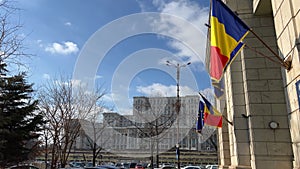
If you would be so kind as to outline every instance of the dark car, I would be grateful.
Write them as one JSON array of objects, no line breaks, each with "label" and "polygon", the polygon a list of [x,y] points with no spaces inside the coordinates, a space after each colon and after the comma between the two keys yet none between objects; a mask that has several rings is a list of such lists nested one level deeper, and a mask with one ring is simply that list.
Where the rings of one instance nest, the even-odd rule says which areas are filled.
[{"label": "dark car", "polygon": [[126,162],[122,164],[123,166],[123,168],[128,169],[130,168],[130,163],[128,162]]},{"label": "dark car", "polygon": [[116,167],[120,169],[125,169],[124,165],[121,163],[116,163],[115,166]]},{"label": "dark car", "polygon": [[87,162],[86,164],[85,162],[84,168],[91,167],[93,167],[93,163],[91,162]]},{"label": "dark car", "polygon": [[129,166],[130,169],[135,169],[136,166],[138,164],[134,162],[131,162]]},{"label": "dark car", "polygon": [[69,165],[70,167],[75,168],[83,168],[85,165],[85,163],[81,162],[70,162]]},{"label": "dark car", "polygon": [[147,168],[149,164],[148,163],[144,163],[142,164],[144,168]]}]

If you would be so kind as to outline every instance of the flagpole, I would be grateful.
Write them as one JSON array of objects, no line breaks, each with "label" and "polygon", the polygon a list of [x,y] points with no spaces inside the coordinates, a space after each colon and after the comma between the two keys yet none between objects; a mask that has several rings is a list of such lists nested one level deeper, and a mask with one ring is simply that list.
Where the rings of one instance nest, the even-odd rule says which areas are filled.
[{"label": "flagpole", "polygon": [[280,61],[281,67],[282,65],[285,69],[290,70],[291,66],[291,63],[290,62],[286,62],[275,52],[258,36],[252,29],[248,30],[264,45],[270,52],[273,52],[271,53],[275,55],[274,56]]},{"label": "flagpole", "polygon": [[271,57],[266,55],[261,52],[258,51],[252,47],[251,47],[246,44],[245,43],[245,47],[246,47],[256,53],[258,53],[258,54],[267,58],[275,63],[277,63],[283,66],[281,62],[272,58]]},{"label": "flagpole", "polygon": [[222,113],[222,116],[225,120],[226,122],[233,126],[233,122],[230,121],[226,118],[228,117],[225,117]]}]

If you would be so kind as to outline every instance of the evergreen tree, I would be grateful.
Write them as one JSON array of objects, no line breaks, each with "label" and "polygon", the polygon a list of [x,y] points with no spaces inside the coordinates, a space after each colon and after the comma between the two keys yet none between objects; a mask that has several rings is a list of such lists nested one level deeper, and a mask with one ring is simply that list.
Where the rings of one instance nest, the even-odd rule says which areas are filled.
[{"label": "evergreen tree", "polygon": [[7,76],[6,64],[0,61],[0,168],[9,165],[15,164],[24,160],[28,160],[33,150],[34,144],[36,143],[39,136],[38,132],[41,131],[44,123],[42,114],[38,110],[38,101],[32,99],[32,93],[34,92],[32,88],[32,84],[27,84],[25,79],[26,75],[25,73],[21,73],[17,75]]}]

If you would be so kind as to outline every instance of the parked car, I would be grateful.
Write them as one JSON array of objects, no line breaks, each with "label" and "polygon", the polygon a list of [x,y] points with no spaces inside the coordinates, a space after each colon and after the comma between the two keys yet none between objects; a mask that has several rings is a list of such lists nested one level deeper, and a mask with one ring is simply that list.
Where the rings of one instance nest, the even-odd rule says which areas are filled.
[{"label": "parked car", "polygon": [[165,166],[158,168],[161,169],[177,169],[173,166],[169,165],[170,166]]},{"label": "parked car", "polygon": [[120,169],[125,169],[124,165],[122,164],[124,163],[116,163],[115,166],[116,167]]},{"label": "parked car", "polygon": [[38,167],[31,165],[27,164],[23,164],[21,165],[17,165],[9,167],[9,169],[40,169]]},{"label": "parked car", "polygon": [[129,169],[130,167],[130,163],[128,162],[124,162],[126,163],[122,163],[122,164],[125,169]]},{"label": "parked car", "polygon": [[75,168],[83,168],[85,165],[85,163],[81,162],[70,162],[69,165],[70,167]]},{"label": "parked car", "polygon": [[[96,166],[94,167],[84,167],[84,169],[100,169]],[[72,169],[72,168],[71,167],[71,169]]]},{"label": "parked car", "polygon": [[208,165],[207,164],[206,169],[218,169],[218,165]]},{"label": "parked car", "polygon": [[119,169],[119,168],[112,165],[99,165],[101,166],[89,167],[85,167],[85,169]]},{"label": "parked car", "polygon": [[144,166],[141,164],[136,164],[135,169],[144,169]]},{"label": "parked car", "polygon": [[118,167],[111,165],[101,165],[96,167],[99,169],[120,169]]},{"label": "parked car", "polygon": [[[152,168],[151,163],[149,163],[146,168]],[[157,166],[157,164],[155,163],[153,163],[153,167],[156,168]]]},{"label": "parked car", "polygon": [[200,166],[196,166],[188,165],[190,166],[186,166],[180,169],[201,169],[201,167]]},{"label": "parked car", "polygon": [[89,167],[93,167],[93,163],[92,162],[89,162],[85,163],[84,167],[86,168]]},{"label": "parked car", "polygon": [[138,163],[132,162],[131,162],[129,166],[130,169],[135,169],[135,167],[137,164]]},{"label": "parked car", "polygon": [[146,167],[150,164],[146,163],[144,163],[142,164],[144,168],[148,168]]},{"label": "parked car", "polygon": [[159,169],[175,169],[176,167],[172,164],[168,163],[164,163],[159,165]]},{"label": "parked car", "polygon": [[173,166],[169,163],[162,163],[164,164],[160,164],[159,167],[169,166]]}]

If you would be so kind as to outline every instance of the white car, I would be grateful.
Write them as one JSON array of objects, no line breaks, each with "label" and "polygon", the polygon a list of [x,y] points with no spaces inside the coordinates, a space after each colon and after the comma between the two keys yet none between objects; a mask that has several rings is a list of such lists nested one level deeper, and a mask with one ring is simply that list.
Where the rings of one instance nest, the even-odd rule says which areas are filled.
[{"label": "white car", "polygon": [[187,166],[180,168],[183,169],[201,169],[200,166],[193,166],[189,165],[191,166]]},{"label": "white car", "polygon": [[218,169],[218,165],[208,165],[207,164],[206,169]]}]

